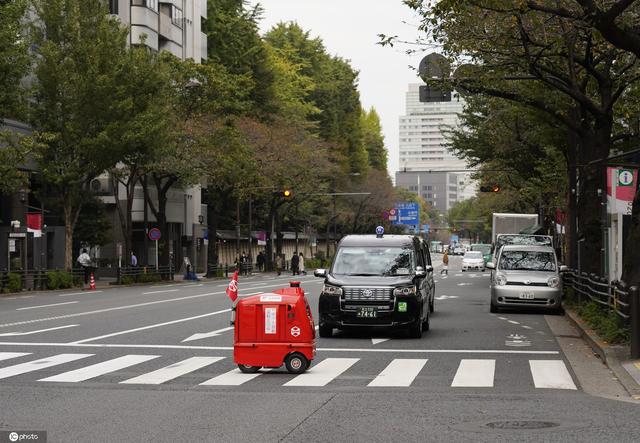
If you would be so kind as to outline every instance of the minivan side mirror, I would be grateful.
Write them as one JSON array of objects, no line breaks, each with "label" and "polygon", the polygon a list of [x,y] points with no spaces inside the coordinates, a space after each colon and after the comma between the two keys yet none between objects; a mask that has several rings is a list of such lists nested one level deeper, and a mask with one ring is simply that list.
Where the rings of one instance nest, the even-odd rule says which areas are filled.
[{"label": "minivan side mirror", "polygon": [[495,263],[494,263],[490,261],[486,263],[486,268],[490,269],[494,269],[496,268]]},{"label": "minivan side mirror", "polygon": [[422,277],[426,276],[426,272],[424,268],[421,266],[417,266],[416,269],[415,276],[418,277]]},{"label": "minivan side mirror", "polygon": [[567,272],[569,270],[568,266],[564,265],[560,265],[559,268],[559,272]]},{"label": "minivan side mirror", "polygon": [[316,269],[314,272],[314,276],[317,277],[323,278],[326,277],[326,269]]}]

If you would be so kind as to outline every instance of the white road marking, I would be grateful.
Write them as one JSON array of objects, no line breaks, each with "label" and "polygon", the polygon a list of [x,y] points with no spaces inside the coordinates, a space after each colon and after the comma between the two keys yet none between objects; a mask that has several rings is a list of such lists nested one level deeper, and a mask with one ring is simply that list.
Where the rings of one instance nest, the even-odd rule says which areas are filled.
[{"label": "white road marking", "polygon": [[174,324],[188,321],[201,318],[217,315],[228,312],[231,312],[231,309],[227,309],[223,310],[213,312],[191,317],[179,319],[167,322],[126,330],[100,336],[89,338],[69,343],[72,344],[80,344],[88,342],[116,336],[155,328]]},{"label": "white road marking", "polygon": [[[380,348],[318,348],[317,352],[341,352],[348,353],[352,352],[373,353],[401,353],[424,354],[434,353],[457,354],[513,354],[536,355],[558,355],[559,351],[505,350],[495,350],[487,349],[483,350],[463,349],[402,349]],[[83,348],[131,348],[156,349],[208,350],[233,351],[233,347],[209,346],[167,345],[143,344],[115,344],[111,343],[105,344],[84,343],[80,344],[74,343],[55,343],[13,342],[0,342],[0,346],[31,346]]]},{"label": "white road marking", "polygon": [[389,338],[372,338],[371,341],[372,341],[372,345],[375,345],[389,340]]},{"label": "white road marking", "polygon": [[495,360],[491,359],[462,359],[455,376],[451,385],[453,387],[493,387],[495,371]]},{"label": "white road marking", "polygon": [[234,329],[233,325],[232,327],[228,327],[213,331],[206,333],[196,333],[185,339],[181,342],[186,342],[198,340],[206,338],[214,337],[218,336],[223,333]]},{"label": "white road marking", "polygon": [[192,357],[182,361],[136,377],[120,382],[122,384],[135,384],[158,385],[192,372],[207,366],[224,359],[226,357]]},{"label": "white road marking", "polygon": [[60,354],[54,356],[40,359],[7,367],[0,369],[0,379],[3,379],[30,372],[62,364],[93,356],[95,354]]},{"label": "white road marking", "polygon": [[469,286],[473,284],[469,283],[459,283],[456,285],[461,286]]},{"label": "white road marking", "polygon": [[30,355],[32,354],[30,353],[16,352],[0,352],[0,361],[6,360],[23,356]]},{"label": "white road marking", "polygon": [[435,297],[435,300],[441,300],[454,299],[459,298],[458,296],[440,295]]},{"label": "white road marking", "polygon": [[516,321],[510,320],[508,320],[509,323],[519,325],[520,323]]},{"label": "white road marking", "polygon": [[177,284],[168,284],[164,285],[150,286],[149,289],[152,289],[165,288],[177,286]]},{"label": "white road marking", "polygon": [[178,285],[181,287],[201,287],[205,285],[202,283],[198,284],[186,284]]},{"label": "white road marking", "polygon": [[242,373],[239,369],[235,369],[228,372],[215,377],[208,380],[199,385],[206,386],[238,386],[243,384],[256,378],[264,373],[269,371],[269,369],[262,369],[261,371],[254,373]]},{"label": "white road marking", "polygon": [[178,289],[170,289],[166,290],[164,290],[145,292],[141,294],[143,295],[159,294],[164,293],[176,292],[181,291]]},{"label": "white road marking", "polygon": [[497,317],[502,320],[507,320],[507,318],[503,317]]},{"label": "white road marking", "polygon": [[78,303],[78,301],[69,301],[71,302],[67,302],[52,304],[44,305],[34,306],[19,308],[16,309],[17,311],[35,309],[41,308],[58,306],[72,304]]},{"label": "white road marking", "polygon": [[18,336],[31,335],[43,332],[45,332],[62,329],[76,327],[79,325],[65,325],[67,326],[63,326],[33,331],[23,332],[15,332],[0,334],[0,337],[11,336]]},{"label": "white road marking", "polygon": [[577,389],[570,374],[562,360],[530,360],[529,362],[534,384],[536,388],[565,389],[575,390]]},{"label": "white road marking", "polygon": [[243,298],[241,297],[246,297],[261,294],[265,292],[261,291],[259,292],[255,292],[244,294],[238,294],[238,297]]},{"label": "white road marking", "polygon": [[360,359],[357,358],[327,358],[316,365],[311,367],[307,372],[299,375],[283,385],[284,386],[288,386],[303,387],[301,386],[316,387],[325,386],[348,369]]},{"label": "white road marking", "polygon": [[85,367],[66,372],[39,380],[45,382],[68,382],[72,383],[85,381],[94,378],[122,369],[151,360],[160,357],[156,355],[128,355],[109,360]]},{"label": "white road marking", "polygon": [[410,386],[413,381],[417,376],[429,359],[394,359],[375,379],[367,385],[371,387],[405,387]]},{"label": "white road marking", "polygon": [[528,329],[532,329],[532,327],[525,325],[521,325],[523,328]]},{"label": "white road marking", "polygon": [[460,277],[464,275],[465,274],[459,273],[454,275],[456,276],[454,277]]},{"label": "white road marking", "polygon": [[69,296],[86,295],[90,295],[104,292],[101,290],[90,290],[92,291],[76,292],[74,293],[60,294],[57,296],[64,297]]},{"label": "white road marking", "polygon": [[[114,307],[84,312],[37,319],[8,323],[4,324],[0,324],[0,328],[5,327],[48,321],[71,318],[79,316],[90,315],[101,313],[147,306],[156,304],[173,302],[198,298],[215,295],[221,295],[226,293],[223,290],[218,292],[212,292],[163,300],[157,300],[149,302]],[[276,284],[272,285],[265,285],[264,288],[270,287],[281,286],[280,284]]]}]

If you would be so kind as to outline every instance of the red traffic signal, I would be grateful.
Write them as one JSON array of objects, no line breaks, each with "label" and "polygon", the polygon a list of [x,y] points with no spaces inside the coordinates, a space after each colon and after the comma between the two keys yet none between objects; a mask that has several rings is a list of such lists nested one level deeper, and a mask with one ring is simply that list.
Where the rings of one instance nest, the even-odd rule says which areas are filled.
[{"label": "red traffic signal", "polygon": [[490,192],[497,193],[501,191],[501,187],[499,185],[495,184],[494,185],[486,186],[481,186],[480,188],[480,192]]}]

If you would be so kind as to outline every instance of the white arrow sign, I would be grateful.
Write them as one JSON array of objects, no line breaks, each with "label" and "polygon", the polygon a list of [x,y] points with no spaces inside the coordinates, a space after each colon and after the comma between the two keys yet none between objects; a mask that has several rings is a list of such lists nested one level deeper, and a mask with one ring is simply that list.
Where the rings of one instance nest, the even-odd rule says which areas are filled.
[{"label": "white arrow sign", "polygon": [[223,333],[234,329],[233,325],[229,327],[213,331],[206,333],[197,333],[183,340],[182,342],[186,342],[203,339],[218,336]]},{"label": "white arrow sign", "polygon": [[389,340],[389,338],[372,338],[371,340],[373,345],[375,345]]},{"label": "white arrow sign", "polygon": [[25,332],[13,332],[1,334],[0,333],[0,337],[17,336],[22,336],[29,335],[56,330],[68,328],[76,327],[79,325],[65,325],[67,326],[63,326],[45,329],[33,331]]}]

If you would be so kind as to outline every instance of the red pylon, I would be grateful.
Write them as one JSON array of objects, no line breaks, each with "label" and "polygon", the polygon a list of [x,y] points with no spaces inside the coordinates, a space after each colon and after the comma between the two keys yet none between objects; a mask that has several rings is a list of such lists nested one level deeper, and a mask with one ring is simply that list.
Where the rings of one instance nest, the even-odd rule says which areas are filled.
[{"label": "red pylon", "polygon": [[95,290],[96,288],[94,276],[93,272],[91,272],[90,277],[90,285],[89,289],[91,290]]}]

